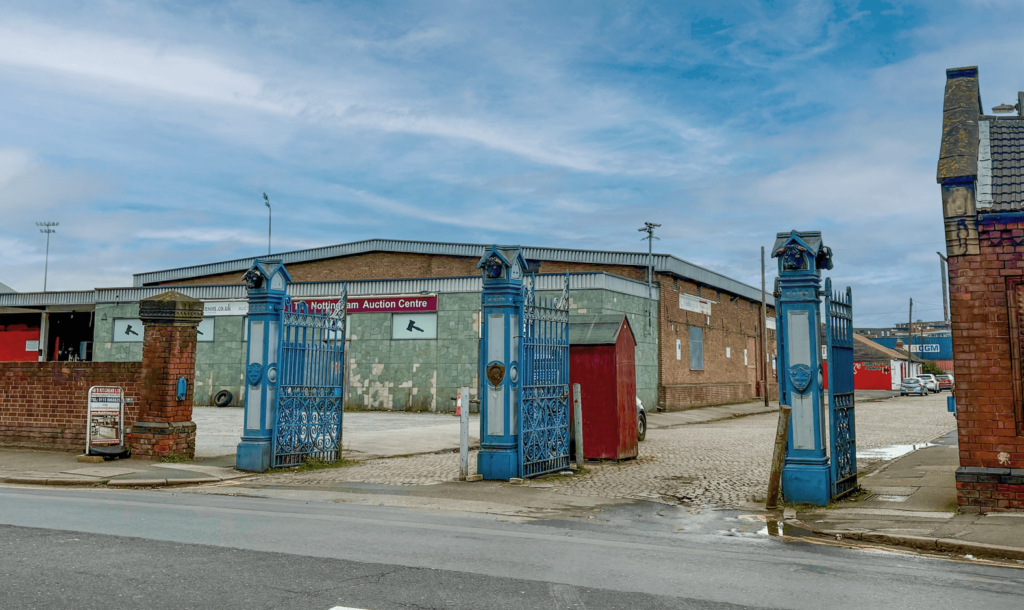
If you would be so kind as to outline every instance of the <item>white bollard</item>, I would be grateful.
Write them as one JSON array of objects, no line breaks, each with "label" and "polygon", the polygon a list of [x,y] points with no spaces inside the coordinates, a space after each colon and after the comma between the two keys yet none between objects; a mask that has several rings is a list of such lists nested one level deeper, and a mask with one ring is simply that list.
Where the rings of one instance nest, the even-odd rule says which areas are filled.
[{"label": "white bollard", "polygon": [[460,425],[460,480],[467,480],[469,467],[468,450],[469,424],[469,387],[465,386],[460,388],[458,396],[458,404],[461,410]]}]

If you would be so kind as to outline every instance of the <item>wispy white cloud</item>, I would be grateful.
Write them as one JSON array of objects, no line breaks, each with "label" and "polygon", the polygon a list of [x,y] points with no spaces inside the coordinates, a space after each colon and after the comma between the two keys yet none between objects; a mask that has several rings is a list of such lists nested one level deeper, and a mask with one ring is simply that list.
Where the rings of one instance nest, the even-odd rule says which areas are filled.
[{"label": "wispy white cloud", "polygon": [[[911,294],[938,303],[934,250],[943,247],[934,170],[945,67],[980,63],[987,107],[1010,99],[1022,82],[1020,29],[995,13],[1015,7],[989,3],[996,11],[950,0],[902,3],[892,16],[852,0],[764,3],[585,5],[569,13],[552,4],[373,5],[295,4],[283,0],[229,5],[23,5],[0,16],[0,278],[22,290],[39,283],[44,247],[32,222],[51,218],[62,223],[51,249],[51,287],[81,288],[130,282],[130,273],[264,253],[267,221],[260,194],[268,190],[274,203],[275,251],[375,237],[501,242],[642,251],[635,228],[646,219],[663,224],[659,249],[757,285],[759,251],[780,229],[821,228],[836,252],[836,281],[854,284],[858,302],[873,312],[895,310]],[[896,49],[865,58],[876,46]]]}]

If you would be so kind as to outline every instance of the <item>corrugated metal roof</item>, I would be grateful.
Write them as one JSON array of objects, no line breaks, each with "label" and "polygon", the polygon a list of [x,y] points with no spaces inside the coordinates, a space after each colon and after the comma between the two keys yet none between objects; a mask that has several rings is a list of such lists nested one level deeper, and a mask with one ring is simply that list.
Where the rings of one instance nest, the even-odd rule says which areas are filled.
[{"label": "corrugated metal roof", "polygon": [[189,286],[170,286],[131,288],[96,288],[96,303],[105,303],[135,302],[161,294],[170,290],[178,291],[190,297],[202,300],[246,299],[246,287],[240,283],[236,285]]},{"label": "corrugated metal roof", "polygon": [[623,314],[599,314],[597,315],[571,315],[569,322],[569,335],[570,345],[611,345],[616,343],[624,320],[628,323],[627,317]]},{"label": "corrugated metal roof", "polygon": [[[478,244],[372,239],[363,241],[290,252],[274,255],[286,264],[376,252],[410,253],[414,254],[452,256],[480,259],[491,246]],[[717,273],[670,255],[656,254],[652,257],[656,271],[668,273],[756,301],[760,301],[760,290]],[[648,253],[528,247],[523,247],[523,256],[529,260],[568,262],[590,264],[647,267]],[[133,279],[136,286],[235,272],[244,272],[255,263],[256,258],[246,258],[216,263],[136,274]],[[770,293],[767,297],[769,304],[775,305]]]},{"label": "corrugated metal roof", "polygon": [[[131,303],[172,290],[200,300],[243,300],[248,297],[244,284],[207,286],[203,285],[112,288],[98,288],[93,291],[0,294],[0,307],[21,307],[55,305],[78,305],[100,303]],[[456,293],[480,293],[483,279],[479,276],[391,280],[347,281],[349,296],[393,295],[431,293],[447,294]],[[603,272],[570,273],[570,291],[600,289],[643,298],[647,297],[647,286],[643,283]],[[303,282],[290,284],[288,293],[297,298],[335,297],[342,293],[346,282]],[[536,276],[536,289],[540,291],[561,290],[564,284],[564,274],[544,274]],[[655,285],[653,295],[658,300],[659,292]]]},{"label": "corrugated metal roof", "polygon": [[95,291],[84,291],[43,292],[29,293],[6,293],[0,294],[0,307],[21,307],[59,305],[89,305],[95,303]]}]

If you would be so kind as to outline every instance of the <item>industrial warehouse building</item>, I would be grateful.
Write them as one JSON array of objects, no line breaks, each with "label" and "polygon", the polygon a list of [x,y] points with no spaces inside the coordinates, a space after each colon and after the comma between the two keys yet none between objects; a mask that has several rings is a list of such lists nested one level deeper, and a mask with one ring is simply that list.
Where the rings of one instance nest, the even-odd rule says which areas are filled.
[{"label": "industrial warehouse building", "polygon": [[[454,243],[370,240],[274,255],[283,259],[294,281],[288,294],[319,309],[334,307],[347,283],[350,306],[346,339],[348,356],[346,406],[351,408],[447,411],[459,386],[478,387],[481,278],[475,266],[489,246]],[[522,250],[536,279],[538,296],[555,296],[569,273],[571,315],[626,314],[636,337],[637,396],[646,404],[669,410],[752,400],[762,395],[761,366],[768,367],[768,391],[774,391],[774,307],[769,294],[767,330],[760,327],[760,290],[669,255],[653,255],[654,286],[647,286],[648,254],[526,247]],[[244,385],[246,292],[240,277],[256,260],[251,258],[136,274],[133,287],[86,291],[0,294],[0,360],[84,360],[118,362],[141,360],[142,326],[138,319],[138,300],[172,289],[205,301],[205,318],[200,326],[196,368],[196,404],[211,404],[224,389],[232,394],[234,404],[241,404]],[[768,332],[768,356],[762,352],[761,332]]]}]

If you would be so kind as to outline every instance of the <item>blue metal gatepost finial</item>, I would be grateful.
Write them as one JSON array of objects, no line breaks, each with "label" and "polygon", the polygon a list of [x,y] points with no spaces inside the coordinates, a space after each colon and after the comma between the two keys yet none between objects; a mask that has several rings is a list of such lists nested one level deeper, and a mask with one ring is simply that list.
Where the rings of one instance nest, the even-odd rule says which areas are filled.
[{"label": "blue metal gatepost finial", "polygon": [[792,406],[789,436],[782,480],[784,499],[789,502],[827,505],[831,496],[831,473],[825,443],[823,386],[821,356],[821,326],[820,305],[821,269],[832,269],[832,250],[823,245],[820,232],[802,232],[778,233],[771,255],[779,261],[778,293],[776,297],[778,324],[777,334],[779,371],[780,403]]},{"label": "blue metal gatepost finial", "polygon": [[283,314],[287,298],[287,285],[292,280],[280,259],[259,259],[243,276],[248,289],[248,343],[243,437],[237,447],[236,464],[238,469],[255,472],[267,471],[272,462],[272,437],[279,378],[277,369],[281,351]]},{"label": "blue metal gatepost finial", "polygon": [[518,362],[520,347],[523,306],[523,279],[526,262],[518,246],[500,246],[494,245],[480,260],[477,267],[482,270],[483,279],[482,302],[482,339],[480,365],[480,448],[477,471],[486,480],[506,480],[520,476],[520,465],[518,427],[518,412],[520,397]]}]

